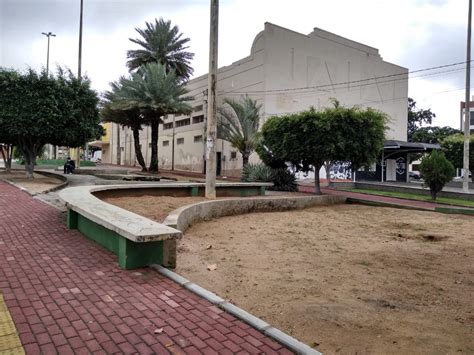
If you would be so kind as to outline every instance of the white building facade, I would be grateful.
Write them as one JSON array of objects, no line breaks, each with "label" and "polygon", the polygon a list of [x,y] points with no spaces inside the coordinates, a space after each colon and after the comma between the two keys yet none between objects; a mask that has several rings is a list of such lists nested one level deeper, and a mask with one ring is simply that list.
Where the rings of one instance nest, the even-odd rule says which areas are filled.
[{"label": "white building facade", "polygon": [[[218,70],[217,92],[219,105],[226,98],[238,99],[247,94],[261,105],[261,125],[271,116],[292,113],[306,110],[311,106],[320,109],[331,105],[331,98],[336,98],[342,105],[350,107],[356,105],[375,108],[384,112],[390,117],[387,139],[407,141],[407,115],[408,69],[384,61],[376,49],[316,28],[307,36],[267,22],[264,29],[255,38],[249,56]],[[202,172],[204,168],[205,130],[207,74],[191,80],[187,85],[190,96],[194,97],[192,114],[166,117],[159,133],[159,168],[171,169],[173,164],[175,169]],[[227,142],[217,141],[218,174],[224,176],[239,176],[242,163],[240,154]],[[121,165],[137,165],[134,153],[132,131],[120,128]],[[147,127],[141,131],[141,145],[145,160],[149,163],[151,155],[151,129]],[[117,129],[112,127],[110,141],[111,163],[117,163]],[[258,162],[258,157],[255,152],[251,157],[251,162]],[[174,149],[174,160],[171,154]]]}]

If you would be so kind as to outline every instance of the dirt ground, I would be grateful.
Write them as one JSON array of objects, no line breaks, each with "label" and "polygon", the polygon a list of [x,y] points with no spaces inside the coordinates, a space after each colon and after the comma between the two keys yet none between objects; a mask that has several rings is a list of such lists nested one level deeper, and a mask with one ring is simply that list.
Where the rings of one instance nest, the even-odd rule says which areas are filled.
[{"label": "dirt ground", "polygon": [[5,171],[0,171],[0,179],[8,180],[26,189],[30,192],[35,193],[40,193],[50,189],[63,183],[62,180],[49,177],[35,173],[33,179],[27,179],[24,171],[13,171],[7,174]]},{"label": "dirt ground", "polygon": [[[317,207],[299,211],[249,214],[222,218],[198,224],[188,229],[178,249],[178,273],[225,298],[269,323],[327,354],[435,354],[474,353],[474,218],[444,214],[352,205],[339,205],[330,207]],[[152,197],[158,202],[128,199],[128,209],[147,204],[146,210],[167,209],[187,203],[169,202]],[[215,263],[217,270],[208,271],[207,266]]]}]

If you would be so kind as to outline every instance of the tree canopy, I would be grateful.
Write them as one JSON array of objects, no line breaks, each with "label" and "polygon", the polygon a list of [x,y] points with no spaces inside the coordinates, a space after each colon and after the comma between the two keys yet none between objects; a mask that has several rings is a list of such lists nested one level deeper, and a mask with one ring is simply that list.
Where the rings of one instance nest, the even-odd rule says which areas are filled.
[{"label": "tree canopy", "polygon": [[246,95],[238,101],[231,99],[224,99],[223,105],[218,108],[218,114],[217,137],[230,142],[232,146],[239,151],[242,156],[244,168],[248,163],[250,155],[255,151],[257,144],[258,131],[260,118],[259,113],[261,106],[257,104],[256,100],[253,100]]},{"label": "tree canopy", "polygon": [[[464,138],[464,134],[457,134],[445,138],[441,143],[442,149],[446,157],[453,165],[456,168],[462,169],[463,167]],[[469,170],[474,172],[474,136],[470,136],[469,153]]]},{"label": "tree canopy", "polygon": [[78,79],[71,72],[58,68],[57,76],[49,75],[44,71],[39,73],[31,69],[23,73],[6,69],[0,69],[0,114],[1,140],[5,143],[13,143],[23,152],[26,163],[27,176],[31,177],[36,156],[40,148],[47,143],[57,145],[76,147],[80,146],[91,140],[98,139],[103,133],[98,112],[98,94],[90,88],[90,81],[86,78]]},{"label": "tree canopy", "polygon": [[148,63],[157,62],[165,66],[167,72],[174,70],[177,76],[185,80],[189,79],[193,72],[190,62],[194,57],[193,53],[186,51],[189,47],[187,45],[189,38],[182,38],[183,34],[179,32],[179,27],[171,25],[171,21],[166,21],[162,19],[155,19],[155,23],[146,22],[146,29],[135,28],[141,38],[133,39],[129,40],[138,45],[142,48],[127,51],[127,65],[130,70],[135,70]]},{"label": "tree canopy", "polygon": [[350,162],[352,168],[356,169],[362,166],[371,164],[376,160],[383,148],[387,118],[385,114],[370,108],[362,109],[357,107],[349,108],[342,107],[336,102],[335,107],[326,109],[322,111],[317,111],[313,108],[300,113],[281,116],[270,117],[261,129],[262,143],[266,152],[271,155],[274,161],[284,161],[291,162],[298,170],[307,171],[314,169],[315,173],[315,193],[320,195],[319,171],[325,161],[337,161]]},{"label": "tree canopy", "polygon": [[413,141],[413,136],[416,131],[421,128],[423,124],[432,124],[432,120],[436,117],[436,114],[431,111],[431,109],[420,109],[416,106],[416,102],[413,98],[408,98],[408,108],[407,131],[407,138],[409,142]]},{"label": "tree canopy", "polygon": [[437,195],[449,181],[451,181],[455,174],[455,170],[451,162],[445,157],[444,153],[434,150],[431,154],[422,158],[420,166],[420,170],[423,176],[425,186],[429,187],[432,199],[436,200]]},{"label": "tree canopy", "polygon": [[446,137],[456,134],[460,133],[460,131],[451,127],[445,126],[446,127],[431,126],[427,127],[423,127],[416,129],[412,136],[412,142],[419,142],[436,144],[436,143],[440,144]]}]

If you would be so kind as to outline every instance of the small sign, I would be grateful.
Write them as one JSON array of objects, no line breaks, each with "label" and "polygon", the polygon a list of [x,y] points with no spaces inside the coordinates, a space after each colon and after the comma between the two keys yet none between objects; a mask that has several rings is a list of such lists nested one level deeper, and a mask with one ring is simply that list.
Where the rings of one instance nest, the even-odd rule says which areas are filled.
[{"label": "small sign", "polygon": [[396,159],[396,173],[399,175],[405,175],[406,173],[406,166],[405,159],[402,157],[400,157]]}]

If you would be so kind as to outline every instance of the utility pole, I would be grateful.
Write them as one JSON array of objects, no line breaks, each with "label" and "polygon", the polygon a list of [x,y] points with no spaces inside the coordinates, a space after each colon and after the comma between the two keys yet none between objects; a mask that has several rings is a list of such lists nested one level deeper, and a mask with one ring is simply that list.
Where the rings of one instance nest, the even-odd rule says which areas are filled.
[{"label": "utility pole", "polygon": [[56,34],[51,33],[53,32],[47,32],[49,33],[42,32],[42,34],[46,36],[48,38],[47,47],[47,62],[46,66],[48,76],[49,74],[49,62],[50,44],[50,37],[56,37]]},{"label": "utility pole", "polygon": [[206,88],[203,92],[203,114],[204,118],[203,137],[203,156],[202,154],[203,162],[203,168],[202,170],[203,174],[206,174],[206,151],[207,133],[206,135],[207,127],[207,107],[208,95],[208,91]]},{"label": "utility pole", "polygon": [[463,168],[464,173],[463,180],[463,192],[469,192],[469,152],[470,130],[470,91],[471,47],[471,29],[472,7],[472,0],[469,0],[468,21],[467,44],[466,67],[466,75],[465,108],[464,131],[464,145]]},{"label": "utility pole", "polygon": [[[83,21],[83,0],[80,0],[80,8],[79,39],[78,61],[78,78],[81,82],[82,76],[81,72],[82,56],[82,43]],[[79,169],[80,165],[80,147],[76,147],[78,148],[74,148],[75,154],[76,152],[76,165]]]},{"label": "utility pole", "polygon": [[175,116],[173,113],[172,132],[172,148],[171,171],[174,171],[175,161]]},{"label": "utility pole", "polygon": [[211,0],[210,23],[210,43],[208,85],[208,101],[206,155],[206,180],[205,197],[209,199],[216,199],[216,140],[217,136],[216,132],[217,126],[216,112],[217,114],[216,99],[217,70],[218,52],[218,14],[219,0]]}]

